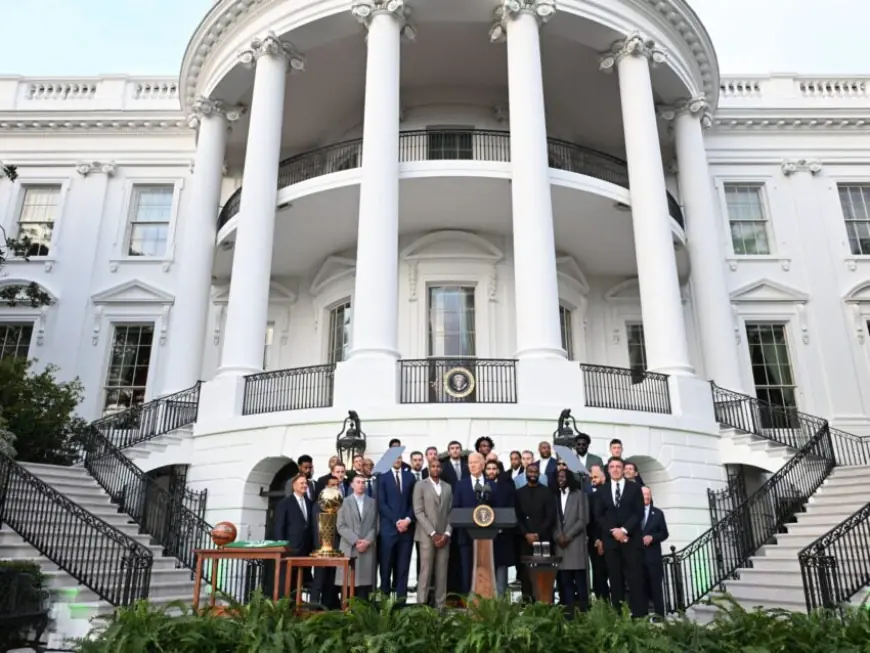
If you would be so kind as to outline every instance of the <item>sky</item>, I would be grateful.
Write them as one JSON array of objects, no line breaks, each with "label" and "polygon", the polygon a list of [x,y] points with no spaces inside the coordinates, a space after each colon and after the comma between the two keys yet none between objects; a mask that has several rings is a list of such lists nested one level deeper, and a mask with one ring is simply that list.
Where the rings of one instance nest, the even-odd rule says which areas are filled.
[{"label": "sky", "polygon": [[[53,76],[86,76],[110,73],[177,75],[188,39],[214,0],[0,0],[0,40],[5,54],[0,65],[0,75]],[[830,74],[853,75],[870,73],[870,59],[867,55],[867,26],[870,22],[870,0],[688,0],[707,28],[716,47],[722,74],[785,72],[819,75]]]}]

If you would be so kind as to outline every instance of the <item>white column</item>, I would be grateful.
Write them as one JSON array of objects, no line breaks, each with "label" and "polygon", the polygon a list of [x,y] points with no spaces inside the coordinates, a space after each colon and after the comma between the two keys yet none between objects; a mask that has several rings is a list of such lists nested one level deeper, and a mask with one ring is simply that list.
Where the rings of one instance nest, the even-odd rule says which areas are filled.
[{"label": "white column", "polygon": [[507,48],[509,97],[513,242],[515,285],[517,357],[521,359],[564,358],[566,354],[561,345],[558,286],[549,170],[548,149],[540,50],[539,26],[556,10],[552,0],[526,0],[513,6],[507,5],[499,8],[499,19],[490,32],[491,40],[506,38]]},{"label": "white column", "polygon": [[238,217],[231,282],[227,310],[220,376],[233,376],[261,371],[267,323],[278,178],[284,109],[284,99],[288,64],[295,70],[304,69],[304,60],[289,44],[282,42],[273,34],[254,40],[250,49],[241,53],[240,58],[244,64],[256,66],[240,208]]},{"label": "white column", "polygon": [[179,245],[183,255],[178,259],[179,285],[173,317],[173,327],[169,342],[169,351],[163,394],[169,394],[191,387],[201,379],[203,351],[209,308],[218,211],[229,123],[240,118],[241,107],[228,107],[223,101],[200,98],[194,103],[189,125],[199,130],[192,179],[179,223]]},{"label": "white column", "polygon": [[354,4],[352,11],[368,27],[361,182],[360,192],[355,280],[350,360],[368,358],[397,360],[398,356],[398,269],[399,193],[400,49],[403,19],[403,2],[360,2]]},{"label": "white column", "polygon": [[705,99],[698,97],[661,110],[662,117],[674,121],[680,193],[685,212],[692,280],[694,312],[698,322],[706,376],[722,387],[737,391],[742,389],[737,351],[734,339],[730,299],[725,274],[725,267],[721,252],[717,212],[701,127],[710,122],[709,109]]},{"label": "white column", "polygon": [[634,238],[648,367],[652,371],[674,375],[692,375],[694,371],[689,361],[687,341],[666,191],[665,181],[649,67],[651,58],[656,63],[664,60],[664,52],[653,43],[635,32],[623,40],[616,42],[601,61],[601,68],[607,72],[616,66],[618,73],[629,180]]}]

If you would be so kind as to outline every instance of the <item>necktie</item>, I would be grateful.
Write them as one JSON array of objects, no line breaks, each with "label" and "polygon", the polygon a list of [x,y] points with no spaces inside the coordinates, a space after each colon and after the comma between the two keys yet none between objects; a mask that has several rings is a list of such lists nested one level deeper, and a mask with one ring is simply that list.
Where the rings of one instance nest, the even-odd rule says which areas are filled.
[{"label": "necktie", "polygon": [[361,499],[357,501],[360,518],[364,517],[363,516],[363,507],[364,503]]},{"label": "necktie", "polygon": [[402,491],[401,479],[399,471],[395,472],[396,483],[399,493],[400,495]]},{"label": "necktie", "polygon": [[620,506],[622,496],[621,493],[621,485],[618,481],[616,485],[615,496],[615,507],[619,508]]},{"label": "necktie", "polygon": [[371,479],[366,479],[366,494],[370,497],[372,497],[372,492]]},{"label": "necktie", "polygon": [[475,492],[480,492],[482,489],[480,478],[476,479],[474,490],[475,488]]},{"label": "necktie", "polygon": [[459,462],[455,462],[454,465],[455,470],[457,479],[461,479],[461,466]]},{"label": "necktie", "polygon": [[414,473],[416,481],[420,481],[421,479],[421,472],[418,472],[418,471]]},{"label": "necktie", "polygon": [[649,514],[649,509],[645,510],[644,516],[642,524],[642,528],[645,528],[648,518]]},{"label": "necktie", "polygon": [[300,497],[299,500],[299,504],[303,517],[306,522],[308,521],[308,517],[306,509],[305,502],[304,498]]}]

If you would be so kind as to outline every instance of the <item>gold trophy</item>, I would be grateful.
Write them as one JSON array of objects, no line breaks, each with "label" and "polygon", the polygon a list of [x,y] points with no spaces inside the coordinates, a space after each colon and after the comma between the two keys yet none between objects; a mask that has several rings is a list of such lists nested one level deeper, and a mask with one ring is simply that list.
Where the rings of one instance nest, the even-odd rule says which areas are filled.
[{"label": "gold trophy", "polygon": [[342,553],[334,548],[333,544],[336,534],[337,513],[343,502],[342,493],[336,488],[326,487],[321,492],[318,499],[320,511],[318,515],[318,525],[320,545],[318,549],[312,553],[310,557],[323,558],[342,557]]}]

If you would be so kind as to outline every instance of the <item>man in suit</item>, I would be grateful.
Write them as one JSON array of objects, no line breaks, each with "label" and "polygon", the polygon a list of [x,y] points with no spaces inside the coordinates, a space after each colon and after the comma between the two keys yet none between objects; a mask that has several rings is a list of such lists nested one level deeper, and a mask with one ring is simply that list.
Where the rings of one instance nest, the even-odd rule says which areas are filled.
[{"label": "man in suit", "polygon": [[625,599],[625,589],[627,584],[632,617],[638,618],[647,614],[647,603],[643,588],[643,549],[641,526],[644,513],[644,503],[640,484],[624,480],[624,462],[619,458],[611,458],[608,462],[610,480],[602,486],[600,500],[596,502],[596,520],[603,544],[604,556],[609,578],[612,605],[618,609]]},{"label": "man in suit", "polygon": [[436,458],[429,462],[429,474],[427,479],[415,483],[413,493],[413,503],[416,523],[414,540],[419,544],[420,573],[418,573],[417,596],[417,604],[427,604],[429,597],[429,589],[432,584],[432,575],[434,569],[435,607],[442,610],[446,605],[449,556],[452,528],[449,521],[453,500],[451,485],[441,481],[441,462]]},{"label": "man in suit", "polygon": [[[534,453],[529,450],[524,450],[521,455],[521,460],[524,471],[514,477],[515,488],[518,489],[526,485],[526,479],[525,470],[530,465],[534,463]],[[538,484],[542,485],[546,487],[548,483],[547,475],[540,475],[540,468],[539,473]]]},{"label": "man in suit", "polygon": [[[338,483],[335,487],[341,492],[343,498],[347,496],[351,493],[350,488],[350,484],[346,477],[346,468],[344,464],[339,462],[333,466],[333,473],[332,478],[338,479]],[[327,479],[327,485],[330,486],[331,479]]]},{"label": "man in suit", "polygon": [[518,451],[510,451],[510,469],[506,470],[506,472],[509,476],[511,480],[515,481],[516,477],[523,473],[524,469],[522,462],[522,454]]},{"label": "man in suit", "polygon": [[335,466],[341,462],[339,457],[336,455],[332,455],[328,461],[328,473],[318,478],[315,483],[315,487],[314,491],[315,497],[319,497],[320,493],[326,485],[329,478],[333,476],[333,470]]},{"label": "man in suit", "polygon": [[412,501],[413,487],[415,482],[412,474],[403,468],[404,464],[400,455],[390,471],[379,475],[376,500],[379,514],[379,557],[381,592],[388,596],[394,588],[397,600],[401,602],[406,601],[411,556],[413,547],[413,526],[414,519]]},{"label": "man in suit", "polygon": [[[339,539],[339,548],[345,556],[354,560],[355,597],[367,600],[376,581],[376,538],[378,517],[376,501],[366,494],[366,485],[362,475],[357,475],[352,483],[352,494],[345,499],[338,513],[336,526]],[[341,586],[343,579],[343,569],[337,569],[335,584]]]},{"label": "man in suit", "polygon": [[604,465],[602,458],[592,453],[588,453],[591,442],[591,438],[588,434],[580,432],[576,438],[574,447],[576,455],[588,472],[593,466],[598,465],[603,471]]},{"label": "man in suit", "polygon": [[371,498],[375,499],[377,494],[377,486],[376,479],[373,474],[374,466],[374,461],[369,458],[364,458],[362,466],[362,473],[361,475],[364,481],[365,489],[365,494]]},{"label": "man in suit", "polygon": [[480,436],[475,443],[475,450],[483,456],[486,463],[492,460],[498,463],[499,471],[504,473],[504,467],[502,463],[498,461],[497,455],[494,451],[494,441],[488,436]]},{"label": "man in suit", "polygon": [[552,451],[550,443],[546,441],[539,442],[539,453],[540,457],[537,463],[539,471],[539,480],[542,476],[547,478],[547,482],[543,484],[555,487],[556,483],[555,475],[557,470],[557,465],[556,460],[552,455]]},{"label": "man in suit", "polygon": [[346,477],[349,487],[354,477],[362,473],[362,464],[364,460],[363,454],[357,453],[353,455],[352,464],[352,469],[347,473]]},{"label": "man in suit", "polygon": [[[288,541],[288,554],[295,557],[308,557],[313,549],[313,505],[306,495],[308,487],[307,478],[302,474],[297,474],[292,481],[293,493],[280,500],[276,508],[275,517],[274,536],[276,540]],[[311,569],[303,569],[303,577],[306,581],[310,581]],[[284,587],[283,580],[280,587]]]},{"label": "man in suit", "polygon": [[589,513],[587,497],[583,491],[571,487],[569,470],[558,470],[557,475],[558,491],[556,495],[557,518],[553,534],[556,545],[556,551],[562,558],[559,564],[558,574],[560,581],[560,599],[562,604],[569,608],[576,608],[584,613],[589,608],[587,574],[586,568],[588,558],[586,529],[589,521]]},{"label": "man in suit", "polygon": [[422,481],[425,476],[424,467],[424,456],[422,452],[418,451],[413,451],[410,455],[410,470],[416,482]]},{"label": "man in suit", "polygon": [[588,550],[592,575],[592,586],[593,592],[597,599],[609,601],[610,597],[607,569],[603,554],[603,540],[595,518],[596,512],[596,502],[600,500],[600,489],[607,480],[602,467],[598,465],[593,465],[587,469],[590,473],[590,482],[583,485],[583,490],[587,497],[589,504],[589,523],[587,527],[588,541]]},{"label": "man in suit", "polygon": [[451,441],[448,445],[448,460],[443,464],[442,473],[442,479],[449,484],[455,489],[457,484],[460,479],[469,475],[467,463],[462,460],[462,445],[457,441]]},{"label": "man in suit", "polygon": [[297,462],[298,472],[306,477],[307,481],[306,497],[313,502],[315,499],[315,484],[312,479],[314,471],[312,456],[305,454],[298,456]]},{"label": "man in suit", "polygon": [[641,526],[644,560],[644,582],[645,596],[650,598],[653,604],[655,614],[663,618],[665,614],[664,592],[663,588],[664,570],[661,549],[661,544],[668,539],[669,535],[664,513],[653,506],[652,493],[649,487],[643,486],[642,491],[645,506],[643,520]]},{"label": "man in suit", "polygon": [[[402,446],[400,439],[396,438],[392,438],[389,442],[388,448],[398,447]],[[406,471],[410,471],[410,464],[402,462],[402,469]]]},{"label": "man in suit", "polygon": [[[339,591],[335,583],[336,571],[334,567],[314,567],[313,580],[311,584],[311,603],[320,605],[329,610],[339,609],[340,605]],[[318,516],[322,513],[318,502],[314,502],[311,521],[313,534],[313,545],[315,549],[320,545],[319,521]],[[333,488],[340,491],[341,483],[338,477],[333,476],[327,480],[325,489]],[[337,534],[332,544],[335,548],[339,548],[339,539]],[[339,466],[337,465],[332,469],[337,470]]]},{"label": "man in suit", "polygon": [[[479,497],[487,483],[483,473],[484,463],[483,456],[479,453],[475,452],[468,455],[468,473],[454,486],[453,499],[453,508],[475,508],[479,502]],[[468,595],[471,590],[471,577],[473,561],[473,542],[465,529],[457,529],[456,538],[459,549],[459,558],[461,570],[461,592]],[[493,491],[490,486],[487,492]]]},{"label": "man in suit", "polygon": [[624,473],[626,480],[636,482],[642,486],[646,485],[640,475],[636,464],[627,460],[625,463],[625,469]]},{"label": "man in suit", "polygon": [[[539,470],[536,462],[525,467],[526,485],[516,490],[516,504],[517,530],[522,535],[520,555],[531,555],[533,550],[533,544],[537,542],[552,542],[552,532],[556,519],[555,505],[551,491],[539,483]],[[521,564],[520,575],[523,598],[528,601],[533,599],[532,583],[529,571],[525,566]]]}]

